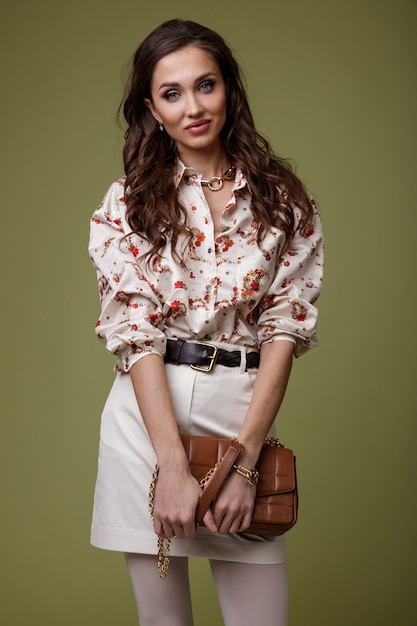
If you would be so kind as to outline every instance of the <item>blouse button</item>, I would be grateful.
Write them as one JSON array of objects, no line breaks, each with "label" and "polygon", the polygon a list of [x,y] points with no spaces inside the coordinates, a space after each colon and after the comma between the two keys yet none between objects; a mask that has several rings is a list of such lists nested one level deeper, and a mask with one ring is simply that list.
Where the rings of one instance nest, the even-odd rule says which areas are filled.
[{"label": "blouse button", "polygon": [[211,340],[211,336],[210,334],[206,334],[204,337],[204,339],[208,341],[209,340]]},{"label": "blouse button", "polygon": [[211,255],[212,250],[211,246],[209,249],[208,247],[208,253],[210,253]]}]

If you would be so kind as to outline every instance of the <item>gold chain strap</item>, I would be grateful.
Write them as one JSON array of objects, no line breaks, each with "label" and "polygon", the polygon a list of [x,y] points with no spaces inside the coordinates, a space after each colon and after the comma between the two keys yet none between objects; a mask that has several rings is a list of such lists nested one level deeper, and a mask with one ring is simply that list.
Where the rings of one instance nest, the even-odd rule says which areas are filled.
[{"label": "gold chain strap", "polygon": [[218,467],[220,462],[217,462],[213,467],[209,469],[205,476],[199,481],[200,487],[203,489],[208,482],[211,477],[215,472]]},{"label": "gold chain strap", "polygon": [[272,447],[285,447],[284,445],[280,443],[279,439],[274,437],[266,437],[265,440],[265,444]]},{"label": "gold chain strap", "polygon": [[[157,546],[158,550],[158,567],[160,578],[163,579],[167,577],[171,550],[171,540],[169,539],[158,536]],[[159,472],[159,465],[157,464],[152,475],[148,498],[148,509],[153,523],[154,520],[154,500],[155,490]]]},{"label": "gold chain strap", "polygon": [[158,550],[158,566],[159,574],[161,579],[165,579],[168,573],[169,564],[171,552],[171,539],[163,538],[158,536],[158,544],[157,542]]}]

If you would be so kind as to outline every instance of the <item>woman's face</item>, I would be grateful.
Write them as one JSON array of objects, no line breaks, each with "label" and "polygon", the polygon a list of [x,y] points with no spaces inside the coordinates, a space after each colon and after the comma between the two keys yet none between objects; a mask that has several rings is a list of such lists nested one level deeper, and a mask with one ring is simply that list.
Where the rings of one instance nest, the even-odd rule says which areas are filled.
[{"label": "woman's face", "polygon": [[205,51],[193,45],[169,54],[159,60],[154,69],[151,86],[152,99],[145,101],[156,120],[164,125],[165,130],[176,143],[181,159],[186,160],[198,151],[212,152],[219,149],[221,144],[219,136],[226,119],[226,89],[220,69],[215,60]]}]

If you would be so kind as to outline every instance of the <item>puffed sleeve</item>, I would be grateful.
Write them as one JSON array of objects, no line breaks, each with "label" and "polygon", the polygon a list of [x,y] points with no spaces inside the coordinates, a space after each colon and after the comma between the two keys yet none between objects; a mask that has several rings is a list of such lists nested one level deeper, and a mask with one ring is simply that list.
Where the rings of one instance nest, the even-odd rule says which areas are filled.
[{"label": "puffed sleeve", "polygon": [[303,235],[300,231],[299,225],[300,215],[296,209],[295,214],[297,227],[294,235],[287,245],[284,252],[279,260],[275,277],[260,304],[260,315],[258,321],[260,344],[273,340],[284,339],[292,340],[295,345],[294,352],[296,358],[318,344],[316,333],[318,312],[314,305],[321,292],[323,277],[323,239],[322,228],[319,214],[313,202],[314,212],[312,222],[305,230]]},{"label": "puffed sleeve", "polygon": [[164,355],[166,342],[163,327],[161,303],[156,292],[142,274],[138,260],[147,245],[145,241],[131,231],[125,219],[124,187],[122,179],[113,184],[107,193],[102,203],[94,213],[91,219],[89,250],[91,260],[96,268],[101,306],[101,314],[96,326],[96,335],[106,346],[107,350],[117,356],[116,371],[127,372],[138,359],[150,353]]}]

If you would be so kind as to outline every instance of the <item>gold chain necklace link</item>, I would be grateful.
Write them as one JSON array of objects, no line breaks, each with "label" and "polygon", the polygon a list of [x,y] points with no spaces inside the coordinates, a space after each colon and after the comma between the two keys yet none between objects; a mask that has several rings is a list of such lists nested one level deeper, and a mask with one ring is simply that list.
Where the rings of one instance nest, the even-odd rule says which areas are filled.
[{"label": "gold chain necklace link", "polygon": [[213,176],[206,180],[201,180],[201,185],[206,185],[212,191],[218,191],[222,189],[225,180],[231,180],[235,175],[236,167],[232,166],[225,172],[220,176]]}]

